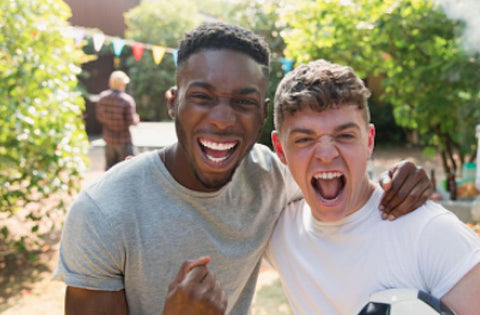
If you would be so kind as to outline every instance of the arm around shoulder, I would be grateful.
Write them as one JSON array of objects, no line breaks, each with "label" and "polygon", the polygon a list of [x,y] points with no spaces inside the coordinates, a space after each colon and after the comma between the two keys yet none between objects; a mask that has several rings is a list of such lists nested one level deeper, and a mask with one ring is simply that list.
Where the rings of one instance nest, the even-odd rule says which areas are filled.
[{"label": "arm around shoulder", "polygon": [[474,267],[448,292],[441,299],[441,301],[451,308],[457,315],[468,314],[477,314],[480,309],[480,263]]},{"label": "arm around shoulder", "polygon": [[124,290],[116,291],[108,291],[92,290],[69,286],[66,288],[65,309],[65,314],[68,315],[87,314],[91,315],[102,314],[117,314],[119,315],[128,314],[128,310],[125,292]]}]

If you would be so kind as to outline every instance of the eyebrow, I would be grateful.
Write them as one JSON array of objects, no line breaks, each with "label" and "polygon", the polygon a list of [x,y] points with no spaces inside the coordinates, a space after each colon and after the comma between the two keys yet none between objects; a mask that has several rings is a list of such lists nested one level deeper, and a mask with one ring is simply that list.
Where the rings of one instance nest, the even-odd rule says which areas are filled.
[{"label": "eyebrow", "polygon": [[[342,125],[338,126],[334,129],[334,132],[339,132],[348,129],[352,128],[356,129],[360,129],[359,125],[353,122],[349,122]],[[291,130],[290,133],[291,134],[299,133],[311,135],[316,133],[315,131],[309,128],[298,127]]]},{"label": "eyebrow", "polygon": [[[256,88],[252,87],[246,87],[232,92],[234,93],[232,94],[241,95],[256,94],[261,95],[260,91]],[[194,81],[188,85],[187,89],[198,87],[200,88],[204,88],[209,90],[213,90],[215,89],[213,85],[209,83],[201,81]]]}]

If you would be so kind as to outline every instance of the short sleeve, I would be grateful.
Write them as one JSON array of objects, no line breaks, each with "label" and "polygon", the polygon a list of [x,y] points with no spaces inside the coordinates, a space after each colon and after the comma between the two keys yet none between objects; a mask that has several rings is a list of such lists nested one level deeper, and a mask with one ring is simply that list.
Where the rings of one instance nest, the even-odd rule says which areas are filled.
[{"label": "short sleeve", "polygon": [[445,213],[432,219],[427,225],[422,233],[420,240],[418,257],[420,257],[419,267],[424,279],[426,286],[431,289],[431,294],[438,297],[442,297],[455,286],[456,283],[469,271],[480,262],[480,240],[476,234],[462,222],[452,213]]},{"label": "short sleeve", "polygon": [[121,243],[122,239],[116,236],[116,230],[111,225],[108,219],[84,191],[72,206],[67,215],[61,237],[58,267],[54,274],[54,279],[62,280],[69,286],[78,287],[95,290],[101,290],[116,291],[124,288],[123,268],[125,260],[125,251]]}]

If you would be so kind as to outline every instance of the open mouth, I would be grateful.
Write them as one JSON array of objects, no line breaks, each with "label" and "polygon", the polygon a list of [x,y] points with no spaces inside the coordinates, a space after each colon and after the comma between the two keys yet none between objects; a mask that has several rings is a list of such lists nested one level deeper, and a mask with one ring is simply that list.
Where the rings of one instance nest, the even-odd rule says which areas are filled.
[{"label": "open mouth", "polygon": [[345,177],[339,172],[326,172],[318,173],[314,175],[311,181],[312,186],[321,198],[326,201],[335,201],[341,194],[344,189],[345,185]]},{"label": "open mouth", "polygon": [[204,138],[200,138],[198,142],[202,151],[205,155],[208,160],[215,164],[219,164],[228,159],[232,155],[239,143],[239,141],[227,141],[219,142]]}]

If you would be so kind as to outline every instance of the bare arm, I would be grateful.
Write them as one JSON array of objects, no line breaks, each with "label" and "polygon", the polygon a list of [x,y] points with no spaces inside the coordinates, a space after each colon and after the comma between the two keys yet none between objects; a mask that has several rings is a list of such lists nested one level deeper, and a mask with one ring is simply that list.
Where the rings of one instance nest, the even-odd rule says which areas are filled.
[{"label": "bare arm", "polygon": [[468,314],[477,314],[480,309],[480,264],[478,264],[468,272],[448,293],[441,298],[441,301],[451,308],[457,315]]},{"label": "bare arm", "polygon": [[118,291],[105,291],[91,290],[75,287],[68,286],[66,290],[65,307],[65,314],[68,315],[87,314],[91,315],[110,314],[116,314],[121,315],[128,314],[128,309],[124,290]]}]

